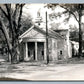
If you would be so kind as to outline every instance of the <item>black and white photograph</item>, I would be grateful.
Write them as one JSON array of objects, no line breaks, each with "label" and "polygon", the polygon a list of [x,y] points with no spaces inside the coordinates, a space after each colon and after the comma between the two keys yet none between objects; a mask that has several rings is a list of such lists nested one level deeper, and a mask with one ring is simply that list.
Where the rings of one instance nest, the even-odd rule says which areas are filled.
[{"label": "black and white photograph", "polygon": [[0,81],[3,80],[3,81],[8,80],[12,80],[17,81],[15,80],[32,81],[84,81],[84,4],[78,4],[80,3],[74,4],[69,4],[65,3],[61,4],[57,3],[31,3],[27,4],[27,3],[22,4],[18,3],[14,4],[12,3],[10,4],[0,4]]}]

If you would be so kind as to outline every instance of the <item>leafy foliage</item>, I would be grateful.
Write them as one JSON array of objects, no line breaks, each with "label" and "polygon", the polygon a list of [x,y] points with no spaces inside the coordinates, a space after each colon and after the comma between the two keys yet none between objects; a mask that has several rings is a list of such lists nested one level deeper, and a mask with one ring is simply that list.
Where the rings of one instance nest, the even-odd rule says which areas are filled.
[{"label": "leafy foliage", "polygon": [[70,24],[70,37],[69,37],[71,41],[74,41],[79,42],[79,31],[77,27],[75,26],[71,26]]},{"label": "leafy foliage", "polygon": [[[81,19],[84,14],[84,4],[47,4],[48,9],[49,8],[53,8],[52,9],[59,5],[61,7],[65,9],[65,11],[60,14],[65,14],[69,16],[64,20],[66,21],[70,20],[68,19],[71,18],[72,14],[73,16],[78,23],[79,27],[79,57],[78,55],[79,59],[81,55],[82,57],[82,31],[81,26],[82,24]],[[73,24],[73,23],[72,22],[72,24]]]}]

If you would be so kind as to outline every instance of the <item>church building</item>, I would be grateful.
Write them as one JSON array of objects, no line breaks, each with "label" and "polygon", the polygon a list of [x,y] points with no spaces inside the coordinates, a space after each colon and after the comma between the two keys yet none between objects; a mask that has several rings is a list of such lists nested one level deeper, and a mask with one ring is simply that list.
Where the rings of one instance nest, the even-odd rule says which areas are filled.
[{"label": "church building", "polygon": [[[46,48],[47,50],[46,37],[46,30],[44,28],[40,28],[37,26],[34,25],[30,28],[19,37],[21,41],[20,52],[21,50],[20,54],[21,52],[20,59],[21,59],[25,61],[46,61],[47,59],[47,54],[46,50],[47,52]],[[69,45],[69,41],[66,40],[68,40],[66,36],[67,36],[67,33],[65,33],[69,31],[65,30],[67,31],[63,34],[63,31],[61,35],[61,33],[58,33],[62,31],[57,32],[59,31],[54,31],[50,29],[48,31],[48,49],[49,61],[51,61],[55,62],[61,60],[66,60],[71,57],[71,53],[70,55],[71,49]],[[65,35],[65,36],[62,35],[66,34]]]}]

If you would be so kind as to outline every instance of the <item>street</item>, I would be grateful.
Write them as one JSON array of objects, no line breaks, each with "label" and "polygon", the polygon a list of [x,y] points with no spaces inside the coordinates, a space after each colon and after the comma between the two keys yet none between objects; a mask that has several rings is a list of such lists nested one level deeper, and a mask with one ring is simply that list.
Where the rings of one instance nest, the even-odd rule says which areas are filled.
[{"label": "street", "polygon": [[11,64],[10,62],[6,62],[6,59],[5,61],[4,56],[0,56],[0,78],[13,78],[17,79],[21,80],[20,79],[24,80],[33,81],[77,81],[81,80],[84,81],[84,63],[82,58],[82,60],[78,60],[77,62],[77,59],[75,59],[76,61],[71,61],[68,63],[63,63],[65,64],[61,63],[59,64],[53,63],[49,63],[48,65],[41,62],[21,62],[18,64]]},{"label": "street", "polygon": [[39,64],[27,62],[22,62],[24,63],[16,64],[4,63],[0,65],[0,77],[5,77],[18,79],[22,79],[32,81],[60,81],[64,80],[62,81],[73,80],[75,81],[80,80],[84,80],[84,64],[51,64],[47,65],[43,64]]}]

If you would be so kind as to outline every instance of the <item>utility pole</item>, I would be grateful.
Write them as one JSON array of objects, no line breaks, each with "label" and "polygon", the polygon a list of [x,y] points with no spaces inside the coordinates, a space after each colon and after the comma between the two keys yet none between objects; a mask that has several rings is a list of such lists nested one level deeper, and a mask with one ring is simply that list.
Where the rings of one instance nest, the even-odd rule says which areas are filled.
[{"label": "utility pole", "polygon": [[79,59],[82,55],[82,36],[81,23],[82,13],[81,9],[83,9],[83,5],[81,4],[79,4],[79,57],[78,55]]},{"label": "utility pole", "polygon": [[47,62],[48,65],[49,61],[49,56],[48,43],[48,32],[47,19],[47,11],[46,13],[46,50]]}]

